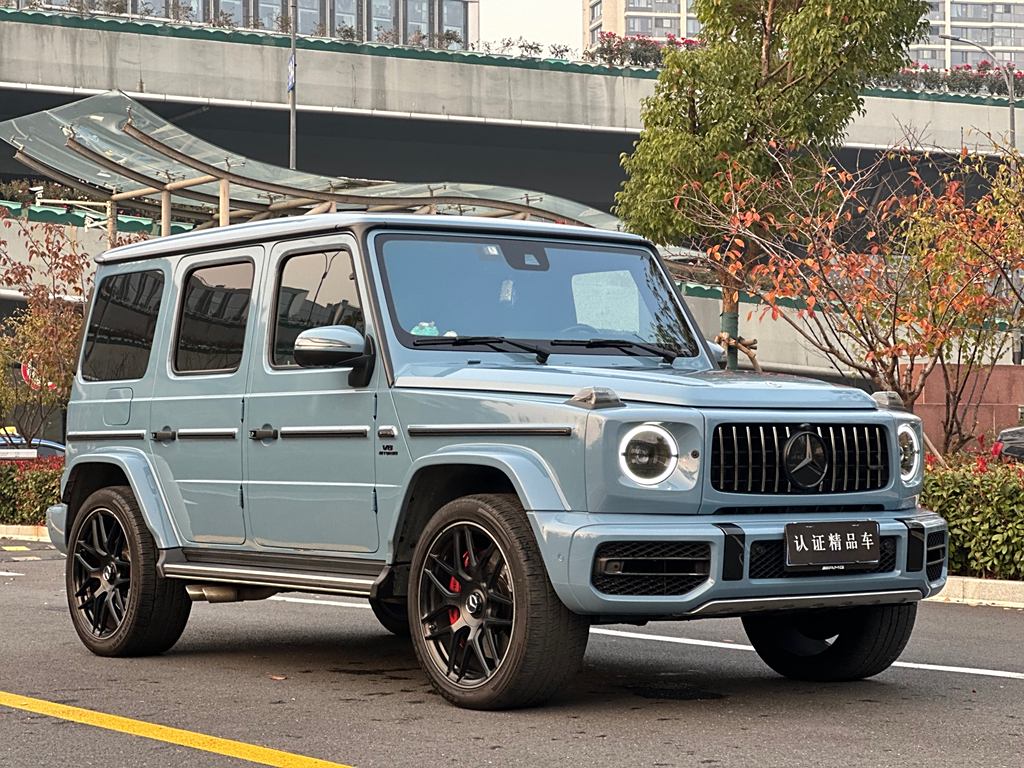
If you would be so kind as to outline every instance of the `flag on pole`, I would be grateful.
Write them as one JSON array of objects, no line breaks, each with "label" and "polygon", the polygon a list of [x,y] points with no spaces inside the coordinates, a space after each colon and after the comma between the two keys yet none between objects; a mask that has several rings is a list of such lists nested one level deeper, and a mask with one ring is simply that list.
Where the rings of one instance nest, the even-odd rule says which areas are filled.
[{"label": "flag on pole", "polygon": [[295,54],[293,51],[289,58],[288,65],[287,92],[290,93],[295,90],[296,78],[296,65]]}]

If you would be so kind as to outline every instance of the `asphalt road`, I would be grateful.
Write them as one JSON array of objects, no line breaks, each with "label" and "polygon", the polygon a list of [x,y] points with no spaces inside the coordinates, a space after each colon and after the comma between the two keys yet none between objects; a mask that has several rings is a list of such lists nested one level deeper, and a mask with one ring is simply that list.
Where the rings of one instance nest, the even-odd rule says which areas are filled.
[{"label": "asphalt road", "polygon": [[[925,603],[902,663],[972,668],[971,672],[904,666],[860,683],[828,685],[797,684],[774,676],[749,649],[738,620],[602,628],[619,634],[592,634],[583,672],[549,706],[529,711],[482,713],[453,709],[430,690],[407,643],[386,633],[359,602],[300,595],[258,603],[195,606],[183,639],[165,656],[141,659],[100,659],[86,652],[73,633],[63,596],[63,559],[43,544],[26,551],[0,551],[0,690],[355,766],[868,766],[1021,766],[1024,741],[1024,611]],[[245,761],[0,706],[0,767],[46,766],[244,766]],[[660,638],[686,638],[702,644],[670,642]]]}]

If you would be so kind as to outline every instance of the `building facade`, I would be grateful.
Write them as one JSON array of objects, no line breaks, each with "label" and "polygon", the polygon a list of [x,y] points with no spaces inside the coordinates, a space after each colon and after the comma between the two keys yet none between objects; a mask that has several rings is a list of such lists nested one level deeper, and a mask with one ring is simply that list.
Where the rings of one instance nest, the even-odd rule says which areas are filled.
[{"label": "building facade", "polygon": [[[975,0],[931,0],[927,18],[930,25],[927,38],[909,49],[911,61],[942,70],[965,64],[974,65],[993,58],[971,45],[942,39],[938,36],[942,34],[963,38],[978,43],[992,50],[1001,62],[1012,61],[1020,68],[1024,65],[1024,0],[1008,3],[979,2]],[[593,48],[602,32],[613,32],[621,36],[641,35],[662,41],[670,35],[693,38],[699,36],[700,24],[693,9],[693,0],[583,0],[583,49]]]},{"label": "building facade", "polygon": [[950,68],[966,64],[976,66],[983,60],[991,61],[993,57],[968,44],[942,39],[938,35],[948,35],[976,42],[991,50],[1001,62],[1014,62],[1018,69],[1024,65],[1024,0],[1008,3],[979,2],[963,0],[931,0],[927,17],[930,25],[928,38],[920,44],[911,47],[910,56],[916,63],[934,68]]},{"label": "building facade", "polygon": [[621,36],[642,36],[663,41],[670,36],[692,38],[698,35],[700,27],[693,10],[693,0],[583,0],[583,50],[594,47],[602,32],[612,32]]},{"label": "building facade", "polygon": [[[351,40],[437,47],[464,48],[477,43],[479,35],[478,0],[297,0],[297,33]],[[181,22],[285,32],[290,31],[289,12],[290,0],[85,0],[92,11],[119,16],[161,18]],[[79,8],[82,0],[45,0],[32,6],[45,9]],[[27,8],[29,3],[19,0]]]}]

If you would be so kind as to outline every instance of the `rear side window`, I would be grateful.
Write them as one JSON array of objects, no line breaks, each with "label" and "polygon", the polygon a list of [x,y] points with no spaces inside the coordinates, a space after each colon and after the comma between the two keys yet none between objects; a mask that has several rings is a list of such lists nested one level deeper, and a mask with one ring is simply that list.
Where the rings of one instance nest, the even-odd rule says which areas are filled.
[{"label": "rear side window", "polygon": [[294,344],[298,334],[307,329],[333,325],[347,325],[365,333],[364,318],[359,299],[352,258],[348,251],[330,251],[303,254],[290,257],[283,262],[276,299],[275,324],[272,351],[272,364],[277,367],[294,366]]},{"label": "rear side window", "polygon": [[159,269],[141,272],[125,273],[106,277],[99,283],[84,342],[81,375],[84,380],[93,381],[130,380],[143,378],[147,369],[163,292],[164,278]]},{"label": "rear side window", "polygon": [[185,282],[174,355],[174,366],[177,373],[229,373],[237,370],[241,362],[252,289],[254,266],[251,261],[197,268],[188,273]]}]

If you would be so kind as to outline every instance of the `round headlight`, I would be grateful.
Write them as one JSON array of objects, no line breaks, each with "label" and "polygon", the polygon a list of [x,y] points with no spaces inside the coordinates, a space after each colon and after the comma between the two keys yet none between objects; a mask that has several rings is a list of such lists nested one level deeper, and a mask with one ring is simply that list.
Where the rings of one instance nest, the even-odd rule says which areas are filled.
[{"label": "round headlight", "polygon": [[620,445],[620,467],[624,474],[632,480],[643,485],[655,485],[664,481],[672,474],[678,461],[678,447],[672,435],[665,429],[657,425],[648,424],[633,428],[624,437]]},{"label": "round headlight", "polygon": [[915,480],[920,470],[922,452],[919,438],[915,430],[908,424],[901,424],[898,429],[897,435],[900,460],[900,472],[902,481],[907,484]]}]

